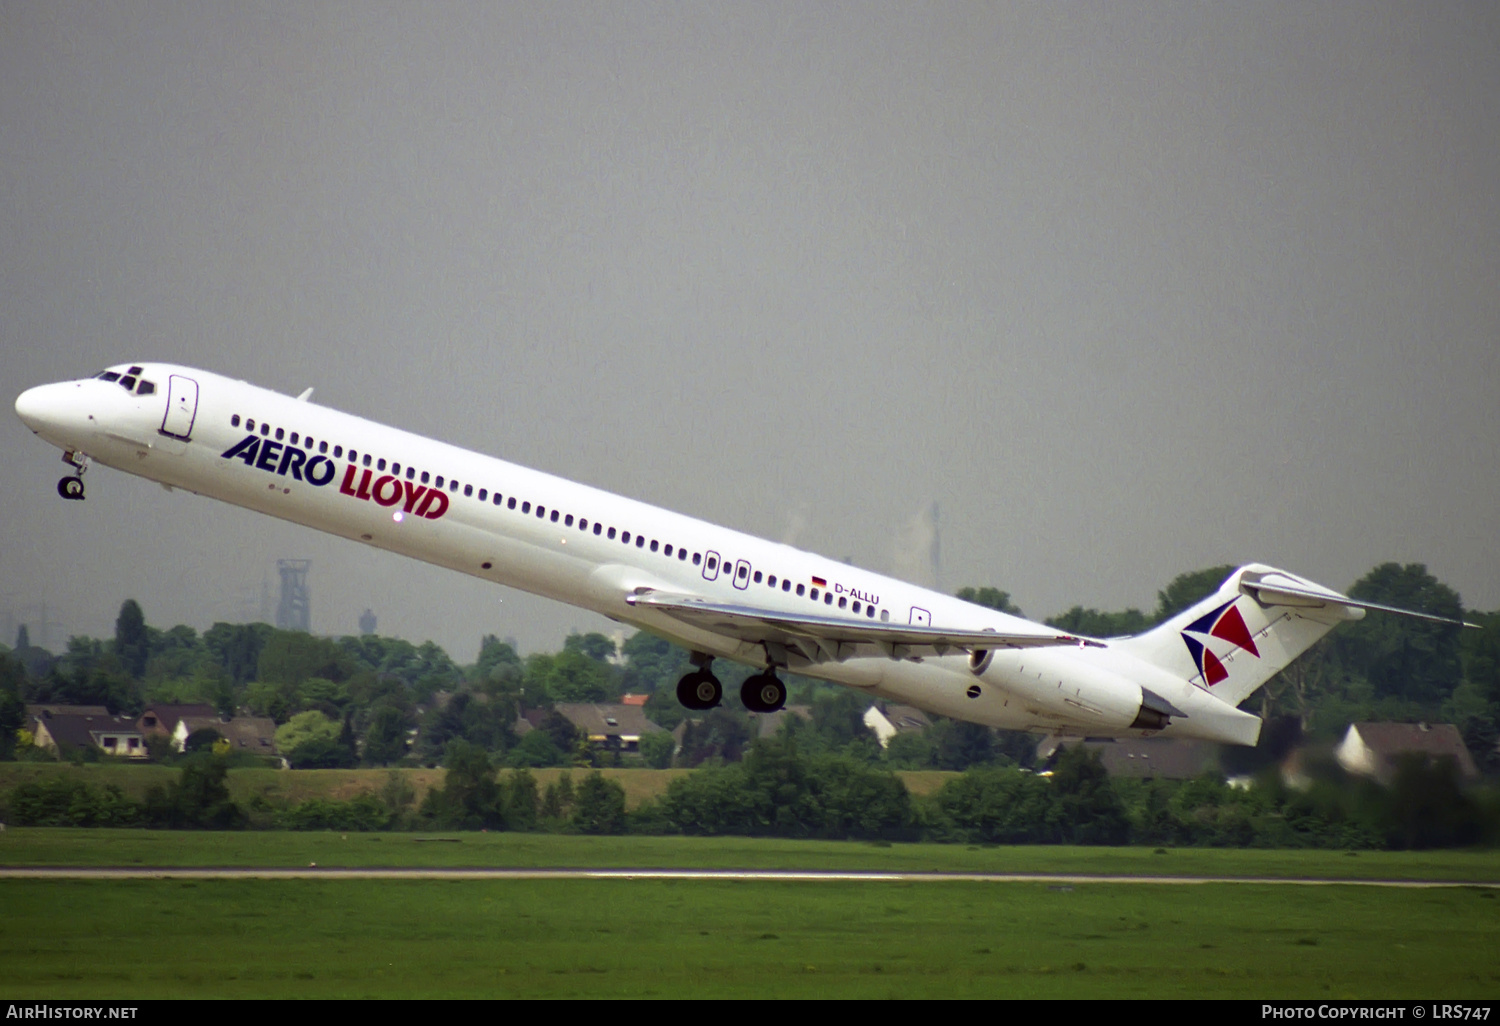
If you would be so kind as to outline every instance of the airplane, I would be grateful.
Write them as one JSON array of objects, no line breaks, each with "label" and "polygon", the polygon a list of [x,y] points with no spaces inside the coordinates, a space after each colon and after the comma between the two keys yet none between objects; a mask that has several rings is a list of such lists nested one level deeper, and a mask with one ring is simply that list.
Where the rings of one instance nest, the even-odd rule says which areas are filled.
[{"label": "airplane", "polygon": [[692,669],[676,685],[677,699],[690,710],[711,710],[724,696],[712,663],[722,658],[757,668],[740,689],[744,708],[761,714],[782,709],[788,695],[778,671],[795,672],[946,716],[999,728],[1095,738],[1175,737],[1246,746],[1257,744],[1262,720],[1238,705],[1336,625],[1376,610],[1454,624],[1462,622],[1358,600],[1269,565],[1249,564],[1234,571],[1212,595],[1139,635],[1102,640],[1070,634],[863,569],[314,404],[310,387],[296,398],[206,371],[171,364],[142,362],[116,365],[92,377],[30,388],[14,402],[18,416],[74,469],[56,485],[63,499],[84,499],[84,472],[95,462],[160,483],[603,614],[676,643],[690,652]]}]

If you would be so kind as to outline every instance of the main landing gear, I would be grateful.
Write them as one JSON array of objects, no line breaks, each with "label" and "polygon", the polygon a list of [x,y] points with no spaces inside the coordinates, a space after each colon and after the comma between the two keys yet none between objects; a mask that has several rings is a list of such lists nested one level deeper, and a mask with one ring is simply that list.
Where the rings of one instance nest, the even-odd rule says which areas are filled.
[{"label": "main landing gear", "polygon": [[[700,711],[711,709],[721,704],[723,690],[722,684],[711,672],[712,657],[695,654],[696,670],[682,677],[677,686],[677,696],[680,703],[689,710]],[[787,696],[786,685],[776,677],[773,667],[747,678],[741,688],[740,696],[745,708],[751,712],[766,713],[778,711],[784,706]]]},{"label": "main landing gear", "polygon": [[722,697],[722,685],[706,665],[682,677],[677,684],[677,696],[680,703],[689,710],[701,711],[711,709],[719,705]]},{"label": "main landing gear", "polygon": [[65,476],[58,481],[57,488],[58,494],[64,499],[81,501],[85,499],[83,477],[88,467],[89,457],[69,450],[62,455],[62,460],[75,468],[75,474],[71,476]]},{"label": "main landing gear", "polygon": [[778,711],[784,706],[787,696],[786,685],[776,677],[773,669],[769,668],[761,673],[747,678],[741,687],[741,700],[747,710],[759,713],[769,713]]}]

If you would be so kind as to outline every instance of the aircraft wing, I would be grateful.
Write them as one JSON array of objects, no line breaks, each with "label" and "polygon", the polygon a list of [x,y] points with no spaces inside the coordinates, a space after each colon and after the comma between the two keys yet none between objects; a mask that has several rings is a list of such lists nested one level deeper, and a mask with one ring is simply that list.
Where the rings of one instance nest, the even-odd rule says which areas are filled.
[{"label": "aircraft wing", "polygon": [[1008,633],[860,621],[844,618],[799,615],[746,605],[720,603],[700,598],[647,591],[626,598],[633,605],[660,611],[692,626],[753,643],[771,645],[799,651],[811,661],[842,660],[859,653],[860,646],[869,646],[896,660],[922,654],[942,655],[955,650],[1073,646],[1105,647],[1102,642],[1058,632]]}]

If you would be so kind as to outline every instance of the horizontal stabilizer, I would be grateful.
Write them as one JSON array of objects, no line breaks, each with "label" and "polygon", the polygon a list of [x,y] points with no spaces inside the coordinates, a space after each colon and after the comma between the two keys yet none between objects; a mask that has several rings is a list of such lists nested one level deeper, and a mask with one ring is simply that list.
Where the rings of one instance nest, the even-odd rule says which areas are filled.
[{"label": "horizontal stabilizer", "polygon": [[1400,608],[1349,597],[1329,590],[1310,588],[1287,575],[1273,572],[1264,575],[1258,580],[1252,580],[1248,573],[1241,583],[1241,589],[1265,605],[1304,607],[1309,606],[1341,605],[1364,610],[1372,610],[1479,630],[1479,625],[1454,618]]}]

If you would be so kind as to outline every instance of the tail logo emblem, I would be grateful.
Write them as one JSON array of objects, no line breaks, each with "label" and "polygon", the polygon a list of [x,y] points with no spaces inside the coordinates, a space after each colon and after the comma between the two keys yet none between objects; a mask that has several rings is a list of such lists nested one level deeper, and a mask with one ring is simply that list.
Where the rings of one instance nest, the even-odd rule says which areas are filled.
[{"label": "tail logo emblem", "polygon": [[[1213,638],[1248,652],[1256,658],[1261,658],[1252,636],[1233,599],[1187,625],[1181,635],[1194,660],[1205,683],[1210,687],[1228,678],[1228,672],[1221,660],[1207,645],[1206,638]],[[1191,635],[1207,636],[1203,641]]]}]

